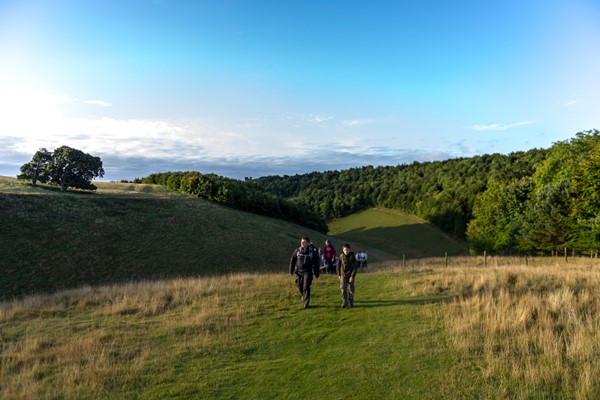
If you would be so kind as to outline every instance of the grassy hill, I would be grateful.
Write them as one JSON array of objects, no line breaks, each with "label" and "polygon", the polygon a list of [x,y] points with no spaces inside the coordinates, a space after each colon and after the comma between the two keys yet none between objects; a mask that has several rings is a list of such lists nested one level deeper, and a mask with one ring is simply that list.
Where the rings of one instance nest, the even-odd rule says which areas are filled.
[{"label": "grassy hill", "polygon": [[[327,274],[314,281],[311,308],[304,310],[292,277],[272,271],[286,271],[288,256],[301,235],[312,234],[318,243],[325,239],[292,224],[232,210],[170,192],[156,186],[101,183],[98,193],[59,193],[48,187],[34,188],[14,180],[0,178],[0,290],[13,295],[89,284],[76,289],[0,302],[0,398],[13,399],[164,399],[334,399],[339,398],[380,399],[493,399],[600,398],[598,349],[600,273],[595,273],[595,259],[510,259],[493,259],[485,267],[480,259],[455,257],[447,267],[442,259],[411,259],[404,268],[383,265],[358,276],[354,309],[341,309],[338,279]],[[332,223],[335,242],[350,241],[382,261],[386,250],[400,254],[424,244],[439,241],[445,249],[449,243],[433,234],[422,241],[409,237],[429,228],[402,214],[373,210]],[[125,284],[99,285],[124,280]]]},{"label": "grassy hill", "polygon": [[365,246],[392,254],[401,259],[403,255],[407,258],[443,257],[447,251],[448,256],[468,255],[468,247],[466,243],[455,240],[421,219],[409,214],[394,210],[384,209],[370,209],[329,223],[330,234],[344,237],[351,241],[356,241]]},{"label": "grassy hill", "polygon": [[[0,299],[26,294],[41,293],[80,286],[174,277],[203,276],[236,272],[286,272],[290,255],[302,236],[309,235],[317,245],[324,243],[326,236],[288,222],[222,207],[201,199],[188,197],[155,185],[97,182],[97,192],[70,191],[62,194],[53,187],[44,185],[33,187],[27,183],[4,177],[0,179],[0,272]],[[390,255],[373,248],[374,260],[389,260]]]}]

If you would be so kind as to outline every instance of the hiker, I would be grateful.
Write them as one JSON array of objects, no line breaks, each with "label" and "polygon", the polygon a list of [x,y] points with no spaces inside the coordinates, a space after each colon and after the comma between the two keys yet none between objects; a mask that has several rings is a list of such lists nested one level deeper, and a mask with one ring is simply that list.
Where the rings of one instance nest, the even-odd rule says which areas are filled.
[{"label": "hiker", "polygon": [[367,267],[367,263],[368,257],[367,253],[363,250],[360,250],[356,255],[356,259],[358,263],[358,268],[362,268],[362,270]]},{"label": "hiker", "polygon": [[296,275],[296,284],[302,296],[304,308],[308,308],[310,301],[310,287],[313,279],[313,275],[318,278],[320,274],[320,266],[318,252],[317,250],[308,237],[303,237],[301,240],[301,246],[293,251],[289,266],[290,275]]},{"label": "hiker", "polygon": [[331,240],[326,240],[324,249],[322,251],[322,255],[323,261],[325,268],[326,273],[330,274],[329,273],[333,274],[335,271],[335,263],[337,255],[336,249],[330,241]]},{"label": "hiker", "polygon": [[340,288],[342,296],[342,308],[353,307],[354,303],[355,283],[355,279],[357,271],[357,262],[354,254],[351,250],[351,246],[347,243],[343,245],[342,253],[339,258],[336,269],[340,282]]}]

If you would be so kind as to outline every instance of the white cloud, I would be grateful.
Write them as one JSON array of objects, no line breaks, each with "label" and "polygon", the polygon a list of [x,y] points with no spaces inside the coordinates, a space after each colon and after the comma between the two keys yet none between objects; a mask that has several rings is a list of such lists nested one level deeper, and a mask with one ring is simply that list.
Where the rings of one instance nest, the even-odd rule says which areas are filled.
[{"label": "white cloud", "polygon": [[88,104],[101,106],[104,107],[111,107],[112,105],[112,103],[106,101],[100,100],[86,100],[88,101],[84,101],[84,103]]},{"label": "white cloud", "polygon": [[569,107],[574,105],[578,103],[577,102],[576,100],[571,100],[566,102],[562,105],[565,107]]},{"label": "white cloud", "polygon": [[511,129],[522,126],[531,125],[536,121],[522,121],[524,122],[519,122],[508,124],[484,124],[486,125],[479,124],[475,124],[470,128],[476,131],[503,131]]},{"label": "white cloud", "polygon": [[325,122],[332,120],[333,120],[333,117],[326,115],[318,115],[314,116],[310,116],[308,121],[319,124]]},{"label": "white cloud", "polygon": [[357,126],[366,125],[371,123],[374,121],[367,119],[355,119],[353,120],[347,120],[343,121],[343,125],[353,127],[353,126]]}]

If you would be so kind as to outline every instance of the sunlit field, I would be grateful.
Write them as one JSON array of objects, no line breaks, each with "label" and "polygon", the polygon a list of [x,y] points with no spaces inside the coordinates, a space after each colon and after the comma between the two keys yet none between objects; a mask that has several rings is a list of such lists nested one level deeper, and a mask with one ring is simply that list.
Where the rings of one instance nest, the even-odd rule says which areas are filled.
[{"label": "sunlit field", "polygon": [[598,259],[580,258],[567,260],[558,258],[513,259],[507,258],[489,259],[485,268],[481,258],[452,259],[449,267],[437,267],[431,262],[426,261],[411,267],[414,278],[399,282],[414,295],[424,295],[432,292],[451,293],[458,297],[455,301],[444,306],[444,322],[455,349],[466,356],[478,357],[483,377],[496,383],[503,394],[509,397],[521,397],[519,393],[552,395],[557,397],[591,399],[600,397],[600,361],[598,357],[600,349],[600,300],[597,294],[600,290],[600,263]]},{"label": "sunlit field", "polygon": [[[337,280],[333,275],[322,276],[314,283],[312,308],[303,310],[291,277],[284,274],[239,274],[77,289],[48,296],[40,296],[0,303],[0,398],[338,398],[342,390],[350,390],[358,398],[433,398],[568,398],[591,399],[600,397],[598,348],[600,327],[598,321],[600,278],[595,259],[528,259],[489,258],[485,267],[482,258],[429,259],[398,265],[374,265],[358,276],[356,307],[350,310],[340,310]],[[351,377],[346,383],[338,378],[341,364]]]}]

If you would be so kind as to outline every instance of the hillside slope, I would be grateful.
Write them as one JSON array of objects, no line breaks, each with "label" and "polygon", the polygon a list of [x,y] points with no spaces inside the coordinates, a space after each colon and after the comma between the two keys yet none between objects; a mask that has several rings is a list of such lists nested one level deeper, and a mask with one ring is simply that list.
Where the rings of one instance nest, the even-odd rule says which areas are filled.
[{"label": "hillside slope", "polygon": [[[61,193],[51,187],[42,185],[35,187],[11,178],[0,178],[0,254],[0,299],[86,285],[176,277],[224,274],[233,272],[286,271],[292,249],[298,245],[300,237],[308,235],[318,244],[324,242],[327,236],[288,222],[222,207],[201,199],[186,197],[156,185],[107,183],[97,182],[98,190],[94,193],[75,191]],[[383,253],[375,253],[381,259],[391,258]]]},{"label": "hillside slope", "polygon": [[468,247],[466,243],[453,239],[425,221],[412,215],[395,210],[374,208],[332,221],[329,225],[331,235],[338,236],[357,241],[371,248],[387,252],[399,258],[403,256],[410,258],[439,257],[447,254],[452,256],[468,254]]}]

